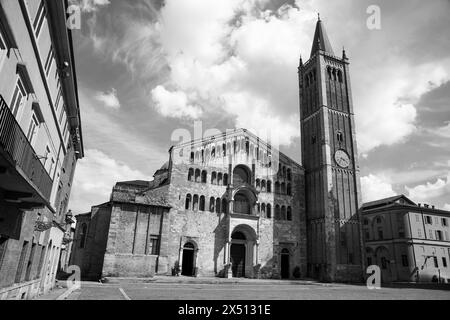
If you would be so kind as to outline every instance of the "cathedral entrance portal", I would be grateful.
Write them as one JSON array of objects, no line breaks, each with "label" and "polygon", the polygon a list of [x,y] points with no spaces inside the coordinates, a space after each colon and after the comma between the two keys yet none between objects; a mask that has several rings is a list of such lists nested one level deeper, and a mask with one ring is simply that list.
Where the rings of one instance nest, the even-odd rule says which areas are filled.
[{"label": "cathedral entrance portal", "polygon": [[184,247],[183,246],[182,265],[182,275],[187,276],[194,276],[194,260],[195,248],[193,244],[191,243],[186,243]]},{"label": "cathedral entrance portal", "polygon": [[241,278],[245,277],[245,259],[246,255],[245,254],[246,248],[244,244],[232,244],[231,249],[232,272],[233,277],[236,278]]}]

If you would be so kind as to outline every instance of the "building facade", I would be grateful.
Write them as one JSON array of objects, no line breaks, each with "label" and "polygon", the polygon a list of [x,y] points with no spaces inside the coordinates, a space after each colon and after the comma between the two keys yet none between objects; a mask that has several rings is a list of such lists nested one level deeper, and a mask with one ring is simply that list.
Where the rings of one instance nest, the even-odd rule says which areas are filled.
[{"label": "building facade", "polygon": [[66,1],[0,0],[0,299],[27,299],[48,291],[54,286],[65,231],[66,213],[77,160],[83,157],[83,149],[71,33],[66,27]]},{"label": "building facade", "polygon": [[[155,175],[152,182],[117,183],[104,215],[110,215],[110,223],[101,230],[108,228],[107,240],[101,240],[104,249],[101,276],[120,276],[180,273],[186,275],[263,278],[283,278],[310,277],[326,281],[361,281],[363,277],[363,246],[361,237],[359,175],[349,74],[349,61],[344,52],[342,59],[335,57],[320,18],[317,24],[310,61],[299,65],[300,105],[303,167],[245,129],[241,129],[187,142],[171,148],[169,160]],[[95,207],[85,225],[93,221]],[[77,225],[77,234],[84,233]]]},{"label": "building facade", "polygon": [[365,242],[367,265],[377,265],[381,268],[382,282],[402,281],[411,282],[440,282],[450,283],[450,212],[440,210],[428,205],[417,205],[405,196],[398,196],[364,204],[362,209],[363,221],[363,230]]}]

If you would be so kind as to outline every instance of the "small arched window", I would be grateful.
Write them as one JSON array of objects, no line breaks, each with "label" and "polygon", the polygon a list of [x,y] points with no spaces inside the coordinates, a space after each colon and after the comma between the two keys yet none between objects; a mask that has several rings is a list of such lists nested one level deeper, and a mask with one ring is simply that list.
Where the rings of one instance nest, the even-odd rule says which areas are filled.
[{"label": "small arched window", "polygon": [[215,158],[216,154],[216,150],[215,147],[213,147],[211,153],[211,158]]},{"label": "small arched window", "polygon": [[292,189],[291,184],[287,184],[287,195],[290,196],[292,195]]},{"label": "small arched window", "polygon": [[288,169],[287,172],[287,177],[288,181],[291,181],[292,179],[292,174],[291,169]]},{"label": "small arched window", "polygon": [[222,173],[218,173],[218,185],[222,185],[223,183],[223,174]]},{"label": "small arched window", "polygon": [[200,182],[201,171],[198,169],[196,169],[195,172],[195,182]]},{"label": "small arched window", "polygon": [[286,212],[286,208],[287,207],[283,206],[281,208],[281,219],[283,220],[287,220]]},{"label": "small arched window", "polygon": [[343,143],[344,141],[344,136],[342,132],[340,131],[339,130],[336,134],[336,136],[338,143]]},{"label": "small arched window", "polygon": [[267,181],[263,180],[261,182],[261,190],[262,192],[266,192],[266,182]]},{"label": "small arched window", "polygon": [[207,173],[206,171],[202,171],[202,177],[201,182],[203,183],[207,183]]},{"label": "small arched window", "polygon": [[192,197],[191,194],[187,194],[185,202],[185,209],[188,210],[191,208]]},{"label": "small arched window", "polygon": [[228,174],[224,174],[223,179],[223,185],[226,186],[227,186],[229,182],[228,181]]},{"label": "small arched window", "polygon": [[280,189],[281,194],[286,194],[286,185],[283,181],[283,183],[281,183],[281,191]]},{"label": "small arched window", "polygon": [[259,191],[261,186],[260,183],[260,179],[256,179],[256,190],[258,190]]},{"label": "small arched window", "polygon": [[291,207],[288,207],[287,210],[287,219],[288,221],[292,221],[292,211]]},{"label": "small arched window", "polygon": [[188,181],[193,181],[194,175],[194,169],[192,168],[190,168],[188,174]]},{"label": "small arched window", "polygon": [[221,213],[221,202],[220,198],[217,198],[216,201],[215,209],[216,213]]},{"label": "small arched window", "polygon": [[226,148],[227,149],[225,142],[222,146],[222,154],[224,158],[227,154]]},{"label": "small arched window", "polygon": [[270,204],[268,204],[266,208],[266,217],[269,219],[271,219],[272,215],[272,209]]},{"label": "small arched window", "polygon": [[206,197],[202,196],[200,198],[200,203],[199,210],[201,211],[205,211],[205,198]]},{"label": "small arched window", "polygon": [[280,193],[280,183],[277,181],[275,184],[275,193],[278,194]]},{"label": "small arched window", "polygon": [[266,216],[266,206],[267,205],[263,204],[261,206],[261,216],[264,217]]},{"label": "small arched window", "polygon": [[267,181],[267,192],[270,193],[272,192],[272,182],[271,181]]},{"label": "small arched window", "polygon": [[198,211],[199,197],[198,195],[194,195],[193,200],[193,206],[192,210],[194,211]]},{"label": "small arched window", "polygon": [[215,212],[215,198],[213,197],[210,198],[210,202],[209,209],[210,207],[210,212],[213,213]]},{"label": "small arched window", "polygon": [[190,157],[190,161],[192,164],[195,160],[195,153],[193,152],[191,152]]},{"label": "small arched window", "polygon": [[217,174],[216,172],[212,172],[211,177],[211,184],[216,184],[217,182]]}]

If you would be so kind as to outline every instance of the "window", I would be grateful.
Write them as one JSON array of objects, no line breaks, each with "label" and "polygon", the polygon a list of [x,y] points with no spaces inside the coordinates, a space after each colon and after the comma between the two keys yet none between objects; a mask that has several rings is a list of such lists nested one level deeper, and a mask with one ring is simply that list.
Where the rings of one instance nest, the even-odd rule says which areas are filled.
[{"label": "window", "polygon": [[201,182],[203,183],[207,183],[207,173],[206,171],[202,171],[202,175]]},{"label": "window", "polygon": [[352,253],[349,253],[348,257],[349,263],[349,264],[353,264],[354,262],[354,257]]},{"label": "window", "polygon": [[271,181],[267,181],[267,192],[270,193],[272,192],[272,182]]},{"label": "window", "polygon": [[367,265],[370,266],[372,265],[372,257],[367,257]]},{"label": "window", "polygon": [[424,217],[426,218],[426,224],[428,224],[432,225],[433,223],[432,222],[432,218],[433,217],[429,216]]},{"label": "window", "polygon": [[365,224],[363,225],[368,225],[369,223],[368,219],[364,219],[363,223]]},{"label": "window", "polygon": [[431,239],[432,241],[433,237],[433,230],[429,230],[429,239]]},{"label": "window", "polygon": [[54,106],[56,111],[58,111],[60,102],[61,100],[62,92],[61,94],[61,89],[59,89],[58,92],[57,97],[55,101],[55,105]]},{"label": "window", "polygon": [[346,240],[346,233],[343,231],[341,231],[340,234],[340,240],[341,246],[346,246],[347,241]]},{"label": "window", "polygon": [[402,255],[402,265],[403,267],[407,267],[409,266],[408,257],[407,255]]},{"label": "window", "polygon": [[209,208],[211,213],[214,213],[215,211],[215,198],[213,197],[211,197],[210,200]]},{"label": "window", "polygon": [[337,139],[338,143],[343,143],[344,139],[343,133],[340,131],[338,131],[337,134]]},{"label": "window", "polygon": [[370,240],[370,235],[369,231],[366,231],[365,234],[365,240]]},{"label": "window", "polygon": [[194,169],[190,168],[188,172],[188,181],[193,181],[194,171]]},{"label": "window", "polygon": [[437,268],[439,267],[438,263],[438,259],[435,255],[433,258],[434,262],[434,267]]},{"label": "window", "polygon": [[27,135],[27,138],[31,145],[33,145],[34,139],[36,136],[38,131],[39,125],[39,121],[35,112],[33,111],[29,127]]},{"label": "window", "polygon": [[200,205],[199,210],[201,211],[205,211],[205,198],[206,197],[202,196],[200,198]]},{"label": "window", "polygon": [[266,216],[269,220],[270,218],[271,220],[272,214],[271,210],[272,212],[271,206],[272,205],[268,204],[266,210]]},{"label": "window", "polygon": [[189,193],[186,197],[185,204],[185,209],[188,210],[191,208],[192,197]]},{"label": "window", "polygon": [[59,119],[59,124],[61,125],[65,116],[64,104],[63,107],[62,107]]},{"label": "window", "polygon": [[380,224],[382,222],[381,217],[377,217],[376,219],[376,223]]},{"label": "window", "polygon": [[55,54],[53,48],[53,46],[50,46],[50,47],[46,60],[44,68],[46,73],[46,76],[48,76],[52,65],[53,63],[54,58]]},{"label": "window", "polygon": [[38,38],[43,25],[44,19],[46,15],[46,10],[45,6],[44,1],[41,0],[38,10],[33,23],[33,30],[34,28],[36,38]]},{"label": "window", "polygon": [[442,224],[442,226],[448,226],[447,219],[446,218],[442,218],[442,222],[441,220]]},{"label": "window", "polygon": [[16,118],[19,112],[19,111],[22,107],[25,99],[26,93],[26,92],[21,79],[19,77],[17,81],[17,82],[12,99],[10,105],[11,111]]},{"label": "window", "polygon": [[399,238],[404,238],[405,236],[405,234],[403,230],[399,230],[399,234],[398,232]]},{"label": "window", "polygon": [[436,232],[436,240],[441,241],[445,240],[444,239],[443,236],[443,232],[439,230],[437,231]]},{"label": "window", "polygon": [[422,238],[422,230],[420,229],[418,229],[418,237],[421,238]]},{"label": "window", "polygon": [[416,222],[420,222],[420,215],[417,214],[416,217]]},{"label": "window", "polygon": [[193,206],[192,210],[195,211],[199,210],[198,209],[199,199],[198,195],[194,195],[193,200]]},{"label": "window", "polygon": [[149,247],[149,251],[150,255],[159,255],[160,249],[160,237],[156,235],[151,235],[150,238]]},{"label": "window", "polygon": [[288,221],[292,221],[292,211],[291,207],[288,207],[287,210],[287,219]]}]

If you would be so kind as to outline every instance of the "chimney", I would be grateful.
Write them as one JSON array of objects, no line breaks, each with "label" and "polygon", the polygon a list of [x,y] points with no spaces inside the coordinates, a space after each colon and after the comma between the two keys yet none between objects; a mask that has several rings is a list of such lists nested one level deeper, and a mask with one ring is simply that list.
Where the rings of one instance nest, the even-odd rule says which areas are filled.
[{"label": "chimney", "polygon": [[435,209],[435,206],[433,204],[432,209]]},{"label": "chimney", "polygon": [[426,208],[429,208],[429,205],[428,204],[424,204],[425,209]]},{"label": "chimney", "polygon": [[421,207],[421,203],[418,203],[418,207]]}]

